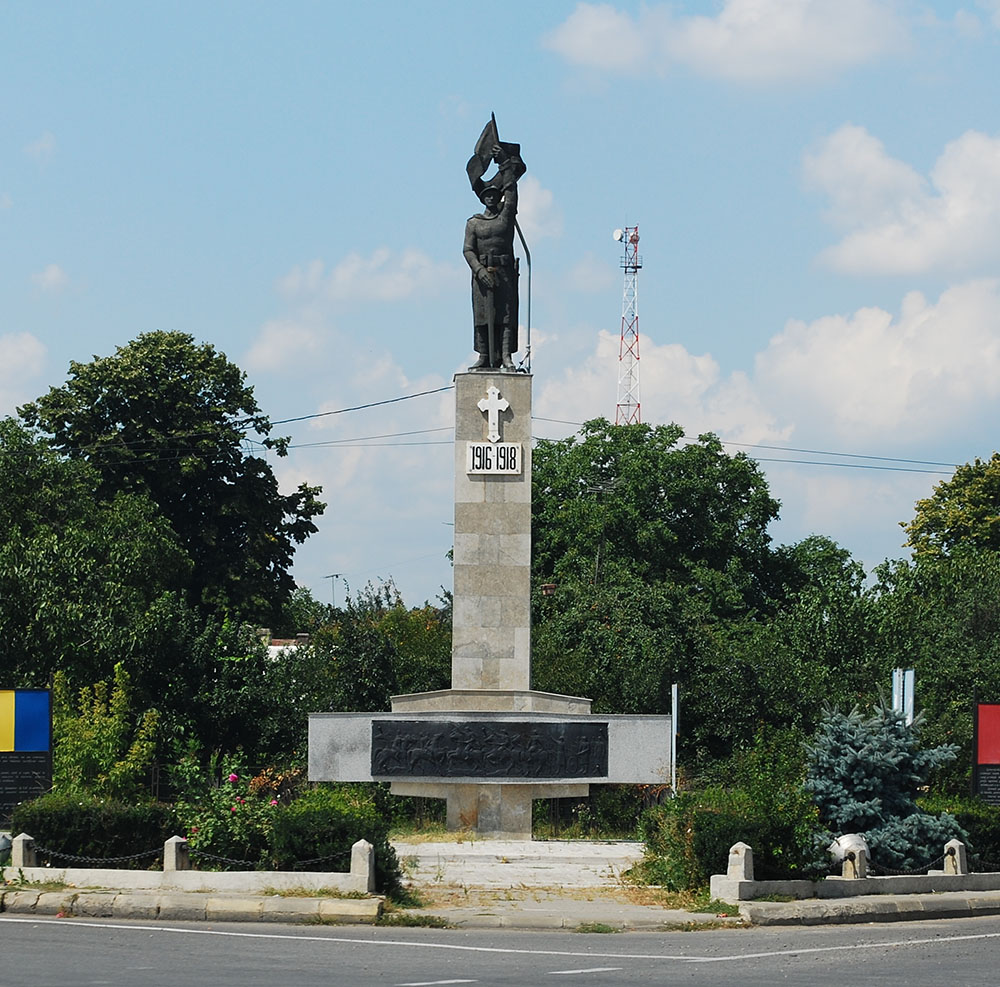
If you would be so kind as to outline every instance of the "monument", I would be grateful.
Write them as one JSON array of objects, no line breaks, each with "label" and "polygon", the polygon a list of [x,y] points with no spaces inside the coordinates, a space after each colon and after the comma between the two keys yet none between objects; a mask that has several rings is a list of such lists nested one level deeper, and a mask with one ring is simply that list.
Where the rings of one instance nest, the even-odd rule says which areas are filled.
[{"label": "monument", "polygon": [[[530,689],[531,437],[531,373],[517,371],[512,360],[517,348],[517,264],[513,254],[517,180],[526,172],[518,145],[501,143],[492,117],[467,167],[469,180],[486,208],[467,222],[464,253],[472,273],[474,344],[479,358],[467,372],[456,374],[454,560],[452,687],[446,690],[392,697],[392,712],[312,713],[309,720],[309,780],[390,781],[393,794],[447,799],[448,829],[472,829],[485,838],[530,839],[532,799],[587,796],[591,783],[663,784],[670,779],[670,716],[591,714],[589,699],[540,692]],[[499,166],[496,175],[484,181],[491,160]]]}]

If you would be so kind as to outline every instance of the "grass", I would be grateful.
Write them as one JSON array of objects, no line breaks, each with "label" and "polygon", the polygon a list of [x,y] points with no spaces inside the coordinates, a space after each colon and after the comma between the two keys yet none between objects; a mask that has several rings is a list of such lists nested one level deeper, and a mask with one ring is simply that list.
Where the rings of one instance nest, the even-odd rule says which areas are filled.
[{"label": "grass", "polygon": [[389,910],[380,915],[374,924],[381,926],[400,927],[420,927],[440,929],[455,928],[452,924],[440,916],[425,914],[416,914]]},{"label": "grass", "polygon": [[601,922],[588,922],[582,923],[572,930],[577,933],[592,934],[614,934],[622,932],[622,930]]},{"label": "grass", "polygon": [[301,886],[287,888],[265,887],[258,892],[260,895],[303,898],[363,899],[370,897],[367,893],[358,891],[342,891],[331,888],[309,888]]}]

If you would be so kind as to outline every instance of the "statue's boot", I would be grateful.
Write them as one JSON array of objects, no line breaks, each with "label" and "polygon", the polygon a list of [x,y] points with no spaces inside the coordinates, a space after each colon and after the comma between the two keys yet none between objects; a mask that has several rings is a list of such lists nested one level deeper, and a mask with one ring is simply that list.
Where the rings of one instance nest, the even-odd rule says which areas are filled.
[{"label": "statue's boot", "polygon": [[469,370],[478,370],[489,366],[489,356],[485,329],[477,326],[474,331],[474,347],[477,351],[479,355],[477,361],[469,367]]},{"label": "statue's boot", "polygon": [[504,329],[502,336],[502,348],[501,365],[504,369],[511,370],[515,369],[511,356],[511,350],[510,352],[512,331],[509,329]]}]

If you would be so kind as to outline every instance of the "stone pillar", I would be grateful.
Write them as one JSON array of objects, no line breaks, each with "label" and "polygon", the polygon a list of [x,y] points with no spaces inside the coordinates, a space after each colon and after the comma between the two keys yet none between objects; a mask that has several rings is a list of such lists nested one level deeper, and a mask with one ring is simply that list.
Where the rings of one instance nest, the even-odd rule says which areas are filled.
[{"label": "stone pillar", "polygon": [[947,875],[965,875],[969,873],[967,861],[967,849],[964,843],[956,838],[945,843],[943,872]]},{"label": "stone pillar", "polygon": [[[456,374],[454,585],[452,690],[529,690],[530,674],[531,376],[526,374],[477,372]],[[520,443],[521,470],[515,475],[467,473],[468,443],[489,443],[491,425],[498,429],[500,443]],[[489,403],[503,410],[490,410]]]},{"label": "stone pillar", "polygon": [[362,838],[352,845],[351,854],[350,873],[357,885],[357,890],[369,893],[374,892],[376,884],[375,873],[374,846]]},{"label": "stone pillar", "polygon": [[738,842],[730,848],[727,869],[727,879],[753,882],[754,876],[753,852],[750,846],[742,842]]},{"label": "stone pillar", "polygon": [[184,838],[178,836],[173,836],[164,842],[163,871],[169,871],[190,870],[189,844]]},{"label": "stone pillar", "polygon": [[11,868],[27,868],[37,866],[37,858],[34,846],[34,839],[26,833],[21,833],[13,839],[11,851]]},{"label": "stone pillar", "polygon": [[867,878],[867,850],[863,848],[859,847],[855,849],[850,850],[845,854],[842,865],[842,877],[846,879],[863,879]]}]

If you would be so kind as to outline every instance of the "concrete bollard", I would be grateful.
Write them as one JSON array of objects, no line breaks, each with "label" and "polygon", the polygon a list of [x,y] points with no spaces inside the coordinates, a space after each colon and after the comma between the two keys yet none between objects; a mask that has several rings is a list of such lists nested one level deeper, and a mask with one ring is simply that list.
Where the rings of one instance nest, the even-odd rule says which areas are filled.
[{"label": "concrete bollard", "polygon": [[967,849],[964,843],[957,839],[952,839],[945,844],[943,869],[945,875],[969,875],[967,860]]},{"label": "concrete bollard", "polygon": [[33,838],[24,832],[13,838],[11,852],[11,866],[15,868],[25,868],[37,866],[37,858]]},{"label": "concrete bollard", "polygon": [[375,873],[374,848],[368,841],[361,839],[352,846],[351,857],[350,874],[358,883],[361,889],[370,893],[374,892],[376,884]]},{"label": "concrete bollard", "polygon": [[742,842],[738,842],[730,848],[726,875],[728,879],[744,881],[754,881],[753,851],[750,846]]},{"label": "concrete bollard", "polygon": [[842,877],[846,879],[863,879],[867,878],[867,849],[860,847],[847,852],[844,857],[842,865]]},{"label": "concrete bollard", "polygon": [[190,870],[189,846],[187,840],[178,836],[174,836],[165,841],[163,853],[163,871],[171,871]]}]

